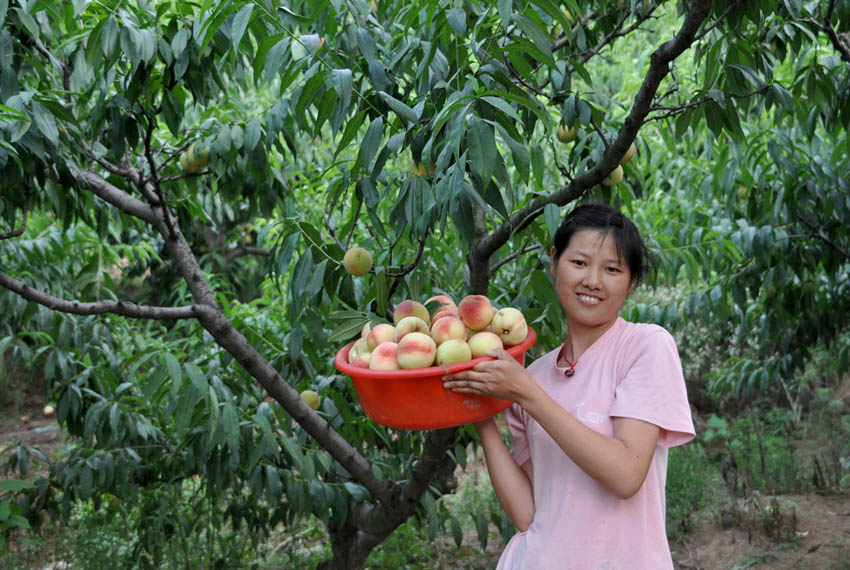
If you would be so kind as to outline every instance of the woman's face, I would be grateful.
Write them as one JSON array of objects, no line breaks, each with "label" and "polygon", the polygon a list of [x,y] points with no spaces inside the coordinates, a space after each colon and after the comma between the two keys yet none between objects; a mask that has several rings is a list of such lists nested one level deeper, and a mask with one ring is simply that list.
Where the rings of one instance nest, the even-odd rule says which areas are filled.
[{"label": "woman's face", "polygon": [[555,278],[557,294],[568,320],[571,331],[578,327],[596,328],[600,327],[607,328],[615,321],[628,295],[634,288],[630,271],[624,260],[619,259],[614,238],[604,232],[594,229],[582,229],[573,234],[570,241],[558,260],[554,259],[554,248],[551,255],[551,269]]}]

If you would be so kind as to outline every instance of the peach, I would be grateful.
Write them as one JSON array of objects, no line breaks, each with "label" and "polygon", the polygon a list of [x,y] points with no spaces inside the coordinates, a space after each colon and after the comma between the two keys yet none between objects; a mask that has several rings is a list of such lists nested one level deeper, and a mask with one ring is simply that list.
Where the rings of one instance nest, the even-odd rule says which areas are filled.
[{"label": "peach", "polygon": [[317,392],[313,390],[305,390],[300,393],[301,398],[305,401],[305,403],[314,410],[318,410],[320,406],[320,398]]},{"label": "peach", "polygon": [[348,361],[353,366],[366,369],[370,368],[371,354],[370,352],[365,352],[357,355],[353,358]]},{"label": "peach", "polygon": [[482,330],[490,323],[496,311],[487,297],[482,295],[467,295],[458,305],[458,311],[461,319],[467,327],[473,330]]},{"label": "peach", "polygon": [[483,331],[472,335],[467,342],[470,347],[472,355],[472,358],[478,358],[486,355],[487,351],[503,348],[503,343],[501,339],[496,333]]},{"label": "peach", "polygon": [[348,356],[349,362],[351,362],[354,358],[363,353],[369,353],[368,344],[366,338],[361,337],[356,341],[350,350]]},{"label": "peach", "polygon": [[505,346],[512,346],[521,343],[526,337],[528,333],[528,327],[526,321],[522,312],[515,308],[507,307],[497,311],[493,317],[491,324],[493,330],[501,339]]},{"label": "peach", "polygon": [[395,328],[395,342],[399,342],[403,337],[410,333],[415,332],[423,333],[427,335],[430,333],[430,329],[427,323],[420,318],[415,316],[409,316],[401,319],[397,324]]},{"label": "peach", "polygon": [[471,349],[465,340],[459,339],[449,339],[437,347],[436,362],[439,365],[444,366],[466,361],[471,360],[472,356]]},{"label": "peach", "polygon": [[434,322],[431,331],[431,335],[438,347],[444,342],[453,338],[466,340],[467,331],[466,327],[459,318],[453,316],[440,319]]},{"label": "peach", "polygon": [[364,325],[361,331],[361,338],[366,338],[368,335],[371,329],[371,321],[367,321]]},{"label": "peach", "polygon": [[431,326],[439,319],[447,316],[458,317],[459,319],[458,311],[457,307],[444,306],[434,312],[431,316]]},{"label": "peach", "polygon": [[369,251],[361,247],[354,247],[346,251],[343,260],[343,266],[348,273],[353,276],[362,276],[369,272],[372,267],[372,257]]},{"label": "peach", "polygon": [[404,369],[426,368],[433,364],[437,351],[437,347],[434,341],[428,334],[420,332],[410,332],[399,341],[397,351],[397,360],[400,367]]},{"label": "peach", "polygon": [[378,345],[384,342],[395,340],[395,327],[387,323],[381,323],[371,328],[371,330],[367,336],[367,345],[370,352],[374,351]]},{"label": "peach", "polygon": [[437,295],[431,297],[425,301],[426,308],[429,303],[436,302],[441,304],[432,312],[432,317],[435,312],[444,309],[453,309],[456,311],[457,307],[456,303],[449,297],[444,295]]},{"label": "peach", "polygon": [[620,164],[625,164],[631,161],[634,157],[637,151],[636,146],[634,142],[632,142],[626,152],[620,160]]},{"label": "peach", "polygon": [[386,341],[378,345],[372,352],[369,364],[369,368],[373,370],[397,370],[400,368],[397,357],[397,343],[390,341]]},{"label": "peach", "polygon": [[393,315],[394,324],[397,325],[402,318],[410,316],[416,316],[423,320],[426,324],[430,325],[430,315],[425,306],[421,303],[409,299],[403,301],[396,306]]}]

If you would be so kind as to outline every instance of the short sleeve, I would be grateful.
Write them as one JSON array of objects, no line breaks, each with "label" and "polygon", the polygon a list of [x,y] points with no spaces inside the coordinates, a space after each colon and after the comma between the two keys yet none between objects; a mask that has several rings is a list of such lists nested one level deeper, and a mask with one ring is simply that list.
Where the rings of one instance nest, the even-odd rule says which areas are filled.
[{"label": "short sleeve", "polygon": [[506,411],[506,419],[510,432],[511,438],[512,456],[516,464],[520,466],[530,459],[531,455],[526,426],[524,419],[525,413],[519,405],[515,403]]},{"label": "short sleeve", "polygon": [[624,362],[625,371],[615,393],[609,416],[633,418],[657,425],[661,428],[658,444],[665,447],[682,445],[694,437],[695,433],[681,363],[674,340],[670,333],[661,327],[650,325],[643,334],[632,342]]}]

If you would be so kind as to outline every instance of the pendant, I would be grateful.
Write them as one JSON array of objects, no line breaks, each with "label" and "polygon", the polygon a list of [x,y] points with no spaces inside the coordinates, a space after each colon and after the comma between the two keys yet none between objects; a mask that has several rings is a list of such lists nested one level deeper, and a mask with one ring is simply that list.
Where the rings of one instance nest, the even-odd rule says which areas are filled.
[{"label": "pendant", "polygon": [[575,371],[573,368],[569,368],[564,371],[564,375],[567,377],[571,377],[574,375]]}]

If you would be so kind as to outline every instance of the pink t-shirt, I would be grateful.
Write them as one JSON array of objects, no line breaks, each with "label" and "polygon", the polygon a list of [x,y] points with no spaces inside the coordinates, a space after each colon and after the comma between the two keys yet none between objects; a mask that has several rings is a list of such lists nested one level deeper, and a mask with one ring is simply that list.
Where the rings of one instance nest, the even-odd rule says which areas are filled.
[{"label": "pink t-shirt", "polygon": [[619,499],[580,469],[530,415],[515,403],[508,411],[507,418],[512,438],[512,455],[519,466],[530,458],[533,463],[535,516],[528,530],[514,535],[501,556],[497,570],[650,570],[673,568],[665,527],[665,488],[668,448],[688,442],[695,434],[679,357],[673,337],[658,325],[632,323],[619,319],[579,357],[574,377],[567,378],[556,364],[560,349],[553,350],[527,367],[544,390],[574,416],[590,428],[607,435],[613,435],[613,417],[627,417],[649,422],[661,428],[658,444],[644,483],[637,493],[628,500]]}]

